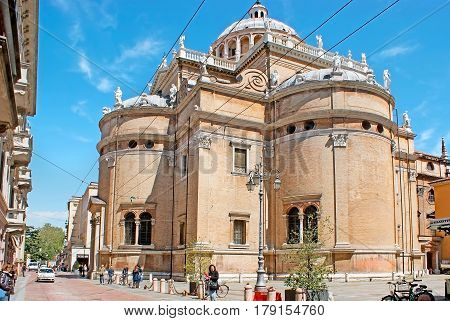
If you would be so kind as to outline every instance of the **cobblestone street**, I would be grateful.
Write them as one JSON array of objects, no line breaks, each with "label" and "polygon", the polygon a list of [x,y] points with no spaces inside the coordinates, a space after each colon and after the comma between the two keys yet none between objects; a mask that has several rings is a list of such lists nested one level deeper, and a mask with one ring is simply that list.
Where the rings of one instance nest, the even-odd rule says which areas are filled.
[{"label": "cobblestone street", "polygon": [[[36,282],[36,273],[26,273],[26,278],[19,277],[16,287],[16,292],[11,300],[18,301],[130,301],[187,301],[198,300],[194,297],[188,296],[163,294],[145,289],[144,286],[150,287],[150,282],[147,280],[141,283],[141,289],[136,289],[114,284],[110,285],[100,285],[97,280],[88,280],[71,273],[59,273],[54,283],[46,283]],[[333,294],[336,301],[378,301],[390,292],[386,280],[366,281],[352,281],[347,283],[341,280],[328,283],[329,289]],[[423,278],[423,282],[432,290],[436,300],[444,300],[444,281],[449,275],[432,275]],[[238,301],[243,300],[243,290],[245,283],[226,283],[230,288],[229,294],[222,300],[229,301]],[[280,281],[270,281],[267,285],[272,286],[284,296],[284,284]],[[175,287],[179,294],[188,289],[186,282],[176,282]]]}]

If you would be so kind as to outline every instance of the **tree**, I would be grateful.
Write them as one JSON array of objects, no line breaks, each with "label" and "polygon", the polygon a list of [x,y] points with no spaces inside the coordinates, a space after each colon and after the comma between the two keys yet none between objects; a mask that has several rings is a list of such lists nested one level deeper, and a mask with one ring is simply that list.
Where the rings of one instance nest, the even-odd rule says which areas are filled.
[{"label": "tree", "polygon": [[26,227],[25,240],[25,253],[29,254],[31,259],[32,260],[36,261],[41,259],[39,251],[40,247],[39,230],[40,229],[37,229],[32,226],[28,226]]},{"label": "tree", "polygon": [[[319,227],[314,224],[307,224],[312,228],[303,230],[303,241],[298,248],[287,254],[286,261],[294,267],[285,281],[285,285],[291,289],[303,288],[310,294],[311,300],[321,292],[327,289],[326,279],[332,271],[330,264],[330,260],[329,254],[323,251],[324,244],[323,237],[319,239]],[[323,231],[322,235],[332,235],[327,230],[329,226],[326,221],[322,225]]]},{"label": "tree", "polygon": [[46,223],[39,231],[40,249],[40,253],[41,259],[46,261],[54,259],[62,250],[64,245],[64,240],[65,234],[62,228],[51,226],[53,225]]}]

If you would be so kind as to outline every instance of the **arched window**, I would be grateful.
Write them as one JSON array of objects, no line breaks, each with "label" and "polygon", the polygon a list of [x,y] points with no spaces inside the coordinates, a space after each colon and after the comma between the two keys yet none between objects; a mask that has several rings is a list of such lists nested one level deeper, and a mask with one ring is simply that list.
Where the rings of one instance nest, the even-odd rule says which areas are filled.
[{"label": "arched window", "polygon": [[[315,206],[311,205],[304,210],[303,226],[304,240],[304,241],[307,241],[318,242],[318,220],[317,209]],[[304,238],[308,239],[310,240],[305,240],[306,239]]]},{"label": "arched window", "polygon": [[136,228],[135,219],[135,215],[132,213],[127,213],[125,216],[125,244],[129,245],[133,245],[135,242],[135,236]]},{"label": "arched window", "polygon": [[139,233],[138,244],[143,245],[150,245],[151,243],[151,220],[152,218],[150,214],[146,212],[145,212],[140,215],[140,222]]},{"label": "arched window", "polygon": [[431,188],[428,194],[428,200],[430,203],[434,203],[435,201],[435,196],[433,188],[432,190]]},{"label": "arched window", "polygon": [[288,244],[295,244],[300,243],[300,227],[299,210],[295,207],[289,211],[288,216]]},{"label": "arched window", "polygon": [[258,12],[255,12],[254,16],[255,14],[255,18],[258,18]]},{"label": "arched window", "polygon": [[261,19],[262,18],[264,17],[264,13],[262,11],[260,14]]}]

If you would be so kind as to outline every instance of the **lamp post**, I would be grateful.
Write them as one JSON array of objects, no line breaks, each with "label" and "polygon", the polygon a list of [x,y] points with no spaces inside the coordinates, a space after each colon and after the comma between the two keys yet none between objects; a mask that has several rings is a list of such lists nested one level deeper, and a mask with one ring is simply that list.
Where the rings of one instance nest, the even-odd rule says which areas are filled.
[{"label": "lamp post", "polygon": [[[272,172],[264,172],[264,168],[262,162],[255,165],[255,170],[250,172],[248,176],[248,180],[246,184],[248,191],[250,192],[254,190],[256,185],[259,184],[259,219],[258,238],[259,236],[258,260],[257,281],[255,287],[255,292],[266,292],[267,290],[265,280],[264,258],[263,253],[263,212],[262,208],[263,194],[263,183],[265,176],[270,176]],[[275,191],[281,189],[281,180],[279,176],[279,172],[277,170],[273,186]]]}]

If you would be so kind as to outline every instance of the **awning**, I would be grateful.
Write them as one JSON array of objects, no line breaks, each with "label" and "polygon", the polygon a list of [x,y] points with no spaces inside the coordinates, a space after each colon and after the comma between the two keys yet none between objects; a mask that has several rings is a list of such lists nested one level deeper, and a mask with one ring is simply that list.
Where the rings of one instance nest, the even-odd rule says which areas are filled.
[{"label": "awning", "polygon": [[432,219],[430,220],[430,224],[428,228],[432,230],[442,231],[445,232],[446,235],[450,235],[450,218],[444,218],[442,219]]}]

